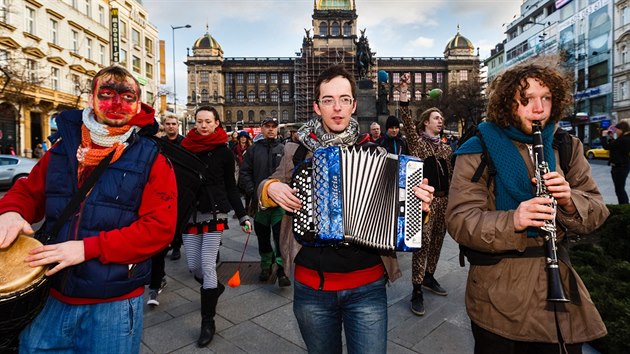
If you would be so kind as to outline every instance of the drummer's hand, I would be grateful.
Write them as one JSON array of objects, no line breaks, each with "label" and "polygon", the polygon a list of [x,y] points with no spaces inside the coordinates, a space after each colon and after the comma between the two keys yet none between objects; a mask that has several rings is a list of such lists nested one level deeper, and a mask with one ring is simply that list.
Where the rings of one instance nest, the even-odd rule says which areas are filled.
[{"label": "drummer's hand", "polygon": [[284,209],[289,212],[293,212],[297,210],[301,209],[301,201],[294,195],[297,193],[297,189],[291,188],[288,184],[280,182],[274,182],[269,184],[267,188],[267,195],[277,204]]},{"label": "drummer's hand", "polygon": [[25,261],[28,262],[31,267],[41,266],[51,264],[57,264],[46,272],[46,276],[50,276],[67,267],[81,263],[85,261],[83,241],[67,241],[62,243],[39,247],[29,252],[29,256],[26,257]]},{"label": "drummer's hand", "polygon": [[430,208],[430,205],[434,197],[433,195],[434,191],[434,187],[428,185],[428,179],[424,178],[421,184],[417,185],[412,188],[416,197],[422,200],[422,212],[428,212]]},{"label": "drummer's hand", "polygon": [[0,248],[5,248],[11,245],[13,241],[17,238],[18,234],[32,235],[34,232],[31,226],[19,213],[15,212],[7,212],[0,215]]}]

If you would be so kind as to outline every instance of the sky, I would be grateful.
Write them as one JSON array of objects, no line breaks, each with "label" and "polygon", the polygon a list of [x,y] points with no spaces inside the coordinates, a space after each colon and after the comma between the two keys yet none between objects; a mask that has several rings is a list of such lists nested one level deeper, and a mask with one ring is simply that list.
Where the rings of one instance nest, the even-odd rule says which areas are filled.
[{"label": "sky", "polygon": [[[191,48],[196,40],[208,31],[219,43],[224,51],[224,57],[295,57],[300,48],[306,29],[312,29],[313,0],[141,0],[148,13],[149,21],[158,28],[160,40],[165,40],[167,73],[167,87],[172,89],[173,71],[173,31],[170,26],[183,26],[189,24],[191,28],[175,29],[175,54],[178,95],[178,103],[186,94],[186,48]],[[488,57],[491,49],[505,38],[505,24],[510,22],[520,11],[521,0],[356,0],[357,28],[364,29],[371,48],[378,57],[442,57],[446,44],[456,33],[459,24],[461,34],[470,40],[479,49],[482,60]]]}]

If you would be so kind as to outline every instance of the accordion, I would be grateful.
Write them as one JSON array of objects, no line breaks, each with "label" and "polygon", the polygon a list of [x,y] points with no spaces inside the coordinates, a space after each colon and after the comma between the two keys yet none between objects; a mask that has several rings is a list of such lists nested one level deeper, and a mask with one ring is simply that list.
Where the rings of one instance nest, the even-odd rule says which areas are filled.
[{"label": "accordion", "polygon": [[351,146],[347,147],[332,146],[315,150],[312,158],[297,166],[293,174],[291,185],[298,190],[296,195],[302,203],[302,208],[294,213],[292,226],[295,238],[303,245],[319,247],[334,246],[345,243],[351,243],[382,250],[397,251],[413,251],[421,247],[422,225],[422,204],[412,191],[412,187],[421,183],[423,174],[423,161],[412,156],[388,154],[384,148]]}]

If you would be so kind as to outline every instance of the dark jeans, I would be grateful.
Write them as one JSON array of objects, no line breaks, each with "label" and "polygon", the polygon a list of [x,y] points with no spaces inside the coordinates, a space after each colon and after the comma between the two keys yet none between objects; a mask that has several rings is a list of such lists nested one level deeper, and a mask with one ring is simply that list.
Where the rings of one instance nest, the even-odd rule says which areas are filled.
[{"label": "dark jeans", "polygon": [[498,335],[486,330],[471,322],[473,335],[475,341],[474,354],[492,354],[496,353],[509,354],[582,354],[582,343],[573,344],[559,343],[526,342],[511,340]]},{"label": "dark jeans", "polygon": [[153,256],[152,255],[151,262],[152,260],[151,278],[149,286],[150,289],[154,289],[156,290],[160,288],[162,279],[165,275],[165,257],[168,251],[168,248],[166,248]]},{"label": "dark jeans", "polygon": [[611,169],[611,174],[615,190],[618,200],[618,204],[629,204],[629,199],[625,189],[626,180],[630,171],[630,165],[626,166],[613,166]]}]

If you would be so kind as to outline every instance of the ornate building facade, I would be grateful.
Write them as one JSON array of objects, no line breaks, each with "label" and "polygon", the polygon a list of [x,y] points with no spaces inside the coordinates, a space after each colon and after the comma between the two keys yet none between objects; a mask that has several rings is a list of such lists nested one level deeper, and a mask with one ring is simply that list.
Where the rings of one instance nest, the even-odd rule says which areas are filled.
[{"label": "ornate building facade", "polygon": [[[430,89],[439,88],[446,92],[450,84],[471,79],[478,74],[480,61],[472,43],[458,32],[446,45],[443,57],[377,57],[375,52],[371,49],[364,29],[357,34],[357,13],[355,0],[315,0],[311,26],[312,30],[306,30],[300,50],[296,57],[278,58],[243,58],[225,57],[219,42],[207,32],[196,41],[187,57],[188,82],[187,112],[189,121],[196,108],[202,105],[211,105],[217,108],[229,130],[258,124],[264,116],[277,116],[281,123],[297,123],[304,122],[312,117],[313,87],[317,77],[321,71],[332,64],[343,63],[347,69],[354,73],[361,86],[371,91],[375,102],[378,71],[388,72],[388,81],[384,86],[387,91],[387,112],[394,115],[398,107],[399,98],[396,89],[401,75],[407,72],[411,73],[410,106],[415,106],[424,98]],[[364,117],[370,120],[377,120],[377,113],[370,117]]]}]

